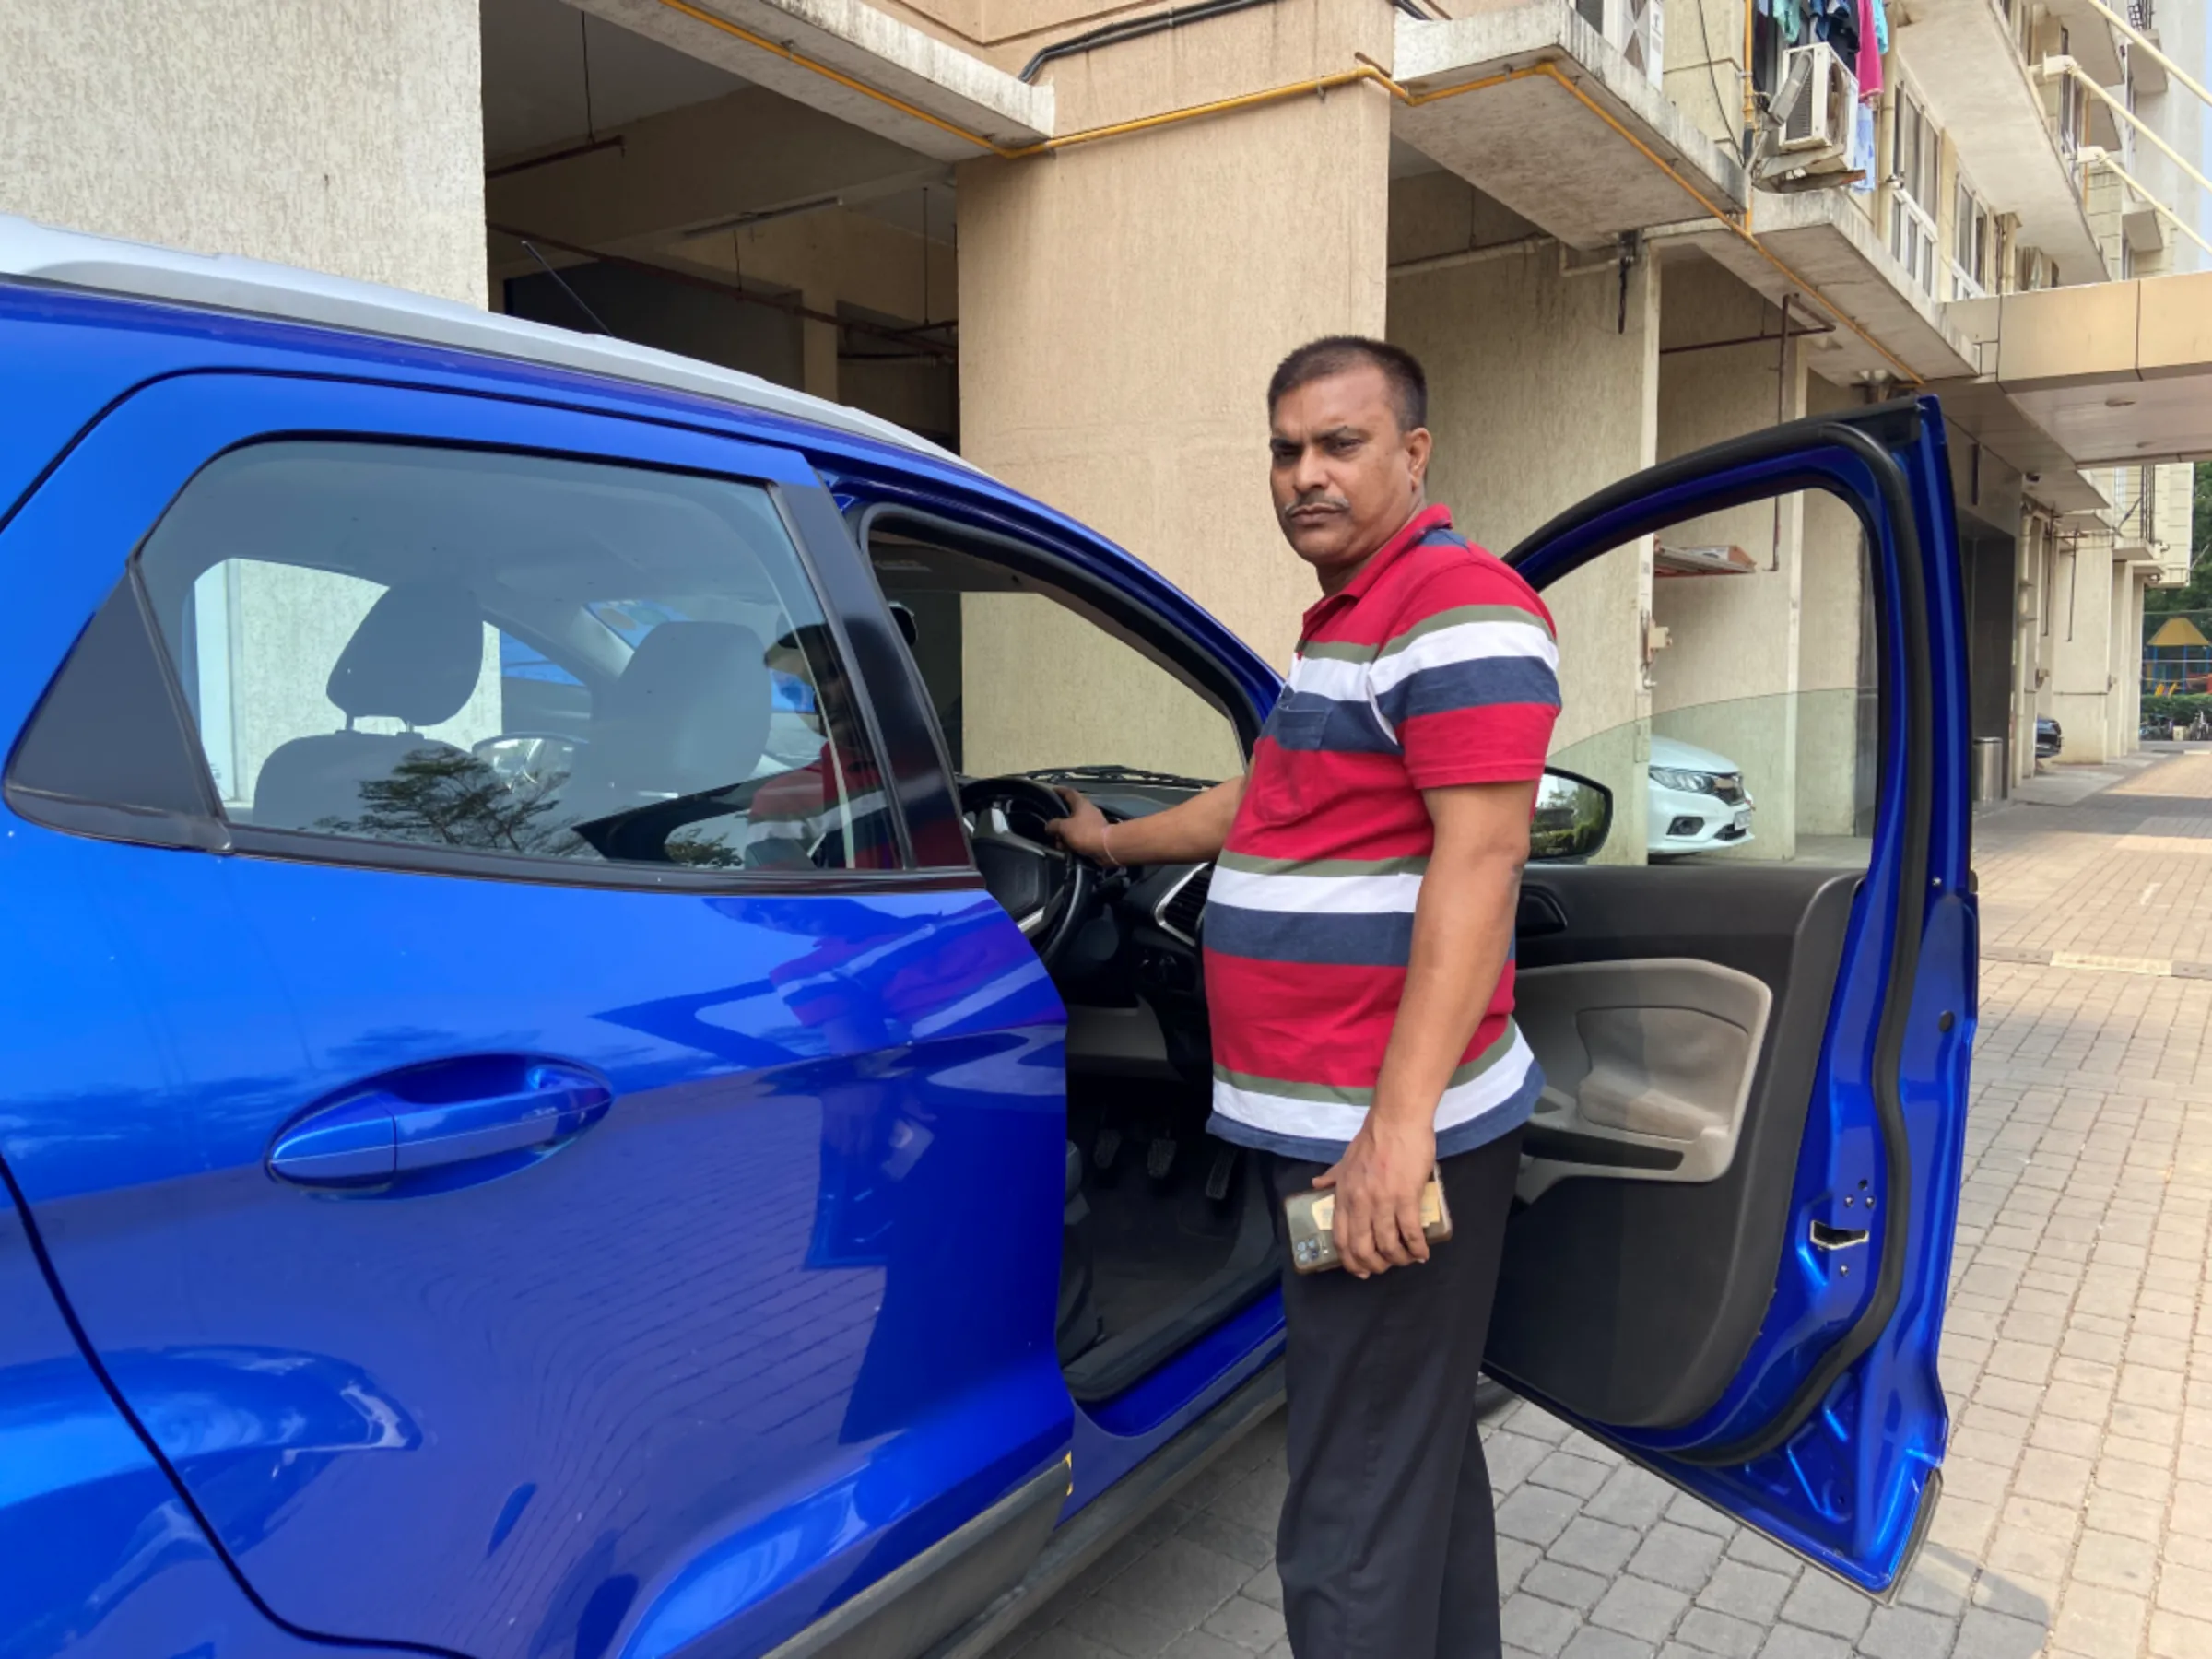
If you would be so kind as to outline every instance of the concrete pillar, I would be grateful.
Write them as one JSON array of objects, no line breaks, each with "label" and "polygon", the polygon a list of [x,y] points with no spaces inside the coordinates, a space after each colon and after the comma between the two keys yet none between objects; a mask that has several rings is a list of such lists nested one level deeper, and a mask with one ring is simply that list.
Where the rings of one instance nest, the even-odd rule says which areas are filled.
[{"label": "concrete pillar", "polygon": [[200,251],[246,254],[482,304],[486,288],[479,36],[477,0],[172,0],[152,6],[115,0],[10,0],[0,11],[0,210],[76,229]]},{"label": "concrete pillar", "polygon": [[[1876,681],[1866,549],[1863,526],[1849,506],[1824,492],[1810,492],[1804,498],[1801,553],[1795,827],[1800,838],[1866,835],[1873,801],[1872,710],[1868,695]],[[1809,374],[1806,382],[1806,414],[1830,413],[1852,406],[1855,400],[1843,388]]]},{"label": "concrete pillar", "polygon": [[[809,394],[839,402],[839,360],[840,331],[835,324],[809,318],[802,320],[802,389]],[[820,316],[835,316],[837,304],[836,293],[823,286],[802,288],[802,301],[806,310]]]},{"label": "concrete pillar", "polygon": [[2114,595],[2111,557],[2101,535],[2091,534],[2069,547],[2063,539],[2056,557],[2052,641],[2053,652],[2052,713],[2062,723],[2065,762],[2099,763],[2109,756],[2108,698],[2112,648],[2111,618]]},{"label": "concrete pillar", "polygon": [[2106,695],[2103,699],[2103,728],[2106,732],[2106,754],[2133,754],[2139,723],[2135,717],[2136,676],[2127,664],[2131,656],[2141,663],[2141,653],[2135,651],[2135,622],[2144,615],[2144,588],[2135,574],[2135,565],[2114,559],[2112,573],[2112,645],[2106,660]]},{"label": "concrete pillar", "polygon": [[[1624,315],[1618,266],[1568,274],[1557,246],[1541,244],[1482,261],[1401,275],[1390,284],[1390,337],[1422,358],[1430,377],[1430,422],[1438,439],[1430,485],[1471,537],[1500,553],[1582,497],[1653,463],[1657,439],[1659,283],[1648,258],[1630,268]],[[1597,559],[1546,591],[1559,639],[1563,706],[1552,752],[1560,764],[1606,782],[1615,792],[1615,828],[1605,856],[1641,863],[1647,839],[1645,779],[1652,702],[1642,652],[1653,598],[1649,539]]]},{"label": "concrete pillar", "polygon": [[[959,169],[961,441],[964,453],[989,471],[1100,529],[1162,571],[1274,660],[1287,665],[1300,615],[1316,595],[1312,576],[1282,541],[1268,501],[1265,384],[1277,361],[1293,347],[1323,334],[1382,332],[1390,112],[1385,93],[1360,85],[1091,144],[1035,159],[969,161]],[[1347,68],[1359,51],[1388,62],[1393,12],[1368,0],[1289,0],[1055,64],[1052,72],[1064,132],[1125,120]]]},{"label": "concrete pillar", "polygon": [[2040,515],[2025,512],[2020,515],[2020,533],[2016,539],[2015,603],[2010,763],[2015,783],[2032,778],[2035,768],[2034,742],[2041,665],[2041,620],[2045,600],[2041,580],[2044,563],[2042,539],[2043,522]]},{"label": "concrete pillar", "polygon": [[[1755,572],[1739,576],[1663,578],[1654,585],[1654,615],[1671,637],[1656,660],[1652,704],[1653,731],[1737,761],[1757,809],[1748,856],[1789,859],[1796,851],[1799,781],[1801,628],[1806,498],[1794,492],[1683,524],[1665,537],[1674,546],[1735,546],[1758,561]],[[1799,352],[1759,346],[1680,352],[1659,359],[1658,453],[1663,460],[1799,416],[1805,406],[1806,375]],[[1690,346],[1781,329],[1776,309],[1731,273],[1709,260],[1693,257],[1664,266],[1663,344]],[[1846,796],[1852,773],[1849,747],[1830,755],[1823,746],[1820,756],[1839,767]],[[1856,636],[1855,594],[1834,606],[1852,613],[1848,631]],[[1835,559],[1855,580],[1855,559]]]}]

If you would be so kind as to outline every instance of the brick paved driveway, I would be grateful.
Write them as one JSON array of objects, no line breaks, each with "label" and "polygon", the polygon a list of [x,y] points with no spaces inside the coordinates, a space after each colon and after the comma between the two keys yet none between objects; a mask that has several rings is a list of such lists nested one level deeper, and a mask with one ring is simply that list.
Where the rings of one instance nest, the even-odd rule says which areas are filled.
[{"label": "brick paved driveway", "polygon": [[[2202,1312],[2212,1210],[2212,1065],[2204,1041],[2212,994],[2212,753],[2090,773],[2069,768],[1976,827],[1984,947],[1981,1025],[1944,1374],[1955,1419],[1943,1500],[1925,1551],[1893,1607],[1878,1607],[1530,1407],[1515,1406],[1492,1423],[1486,1441],[1499,1498],[1508,1653],[1586,1659],[1740,1655],[1769,1659],[2025,1659],[2039,1653],[2087,1659],[2212,1659],[2212,1322]],[[1270,1541],[1284,1483],[1279,1418],[1247,1440],[1054,1601],[994,1659],[1218,1659],[1285,1654]]]}]

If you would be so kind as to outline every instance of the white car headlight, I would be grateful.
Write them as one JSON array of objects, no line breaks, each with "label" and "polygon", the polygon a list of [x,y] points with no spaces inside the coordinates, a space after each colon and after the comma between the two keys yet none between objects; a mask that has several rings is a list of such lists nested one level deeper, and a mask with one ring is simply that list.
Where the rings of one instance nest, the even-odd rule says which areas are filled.
[{"label": "white car headlight", "polygon": [[1713,776],[1704,772],[1653,766],[1647,769],[1650,781],[1663,787],[1688,794],[1714,794]]}]

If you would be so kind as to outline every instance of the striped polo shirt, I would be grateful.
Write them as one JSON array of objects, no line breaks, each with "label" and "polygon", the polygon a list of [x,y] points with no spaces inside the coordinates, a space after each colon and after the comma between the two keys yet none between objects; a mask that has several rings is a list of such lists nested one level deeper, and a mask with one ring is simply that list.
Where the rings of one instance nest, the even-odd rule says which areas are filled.
[{"label": "striped polo shirt", "polygon": [[[1202,933],[1215,1062],[1213,1134],[1238,1144],[1333,1163],[1359,1129],[1371,1099],[1404,988],[1417,901],[1434,837],[1423,789],[1538,778],[1560,703],[1552,619],[1535,592],[1506,565],[1453,533],[1446,508],[1423,510],[1367,561],[1346,587],[1309,609],[1287,687],[1260,735],[1241,804],[1212,877]],[[1512,1019],[1513,968],[1510,956],[1483,1018],[1436,1111],[1439,1156],[1471,1150],[1526,1121],[1542,1083],[1541,1070]]]}]

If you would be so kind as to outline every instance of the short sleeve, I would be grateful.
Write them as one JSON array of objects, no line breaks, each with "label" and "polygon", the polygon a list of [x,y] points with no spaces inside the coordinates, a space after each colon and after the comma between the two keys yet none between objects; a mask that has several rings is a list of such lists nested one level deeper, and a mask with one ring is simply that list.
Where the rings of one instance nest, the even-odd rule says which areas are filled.
[{"label": "short sleeve", "polygon": [[1414,587],[1370,671],[1375,705],[1397,735],[1409,780],[1418,790],[1484,782],[1532,781],[1542,773],[1560,705],[1557,652],[1551,618],[1534,591],[1505,565],[1486,553],[1467,552],[1441,566]]}]

